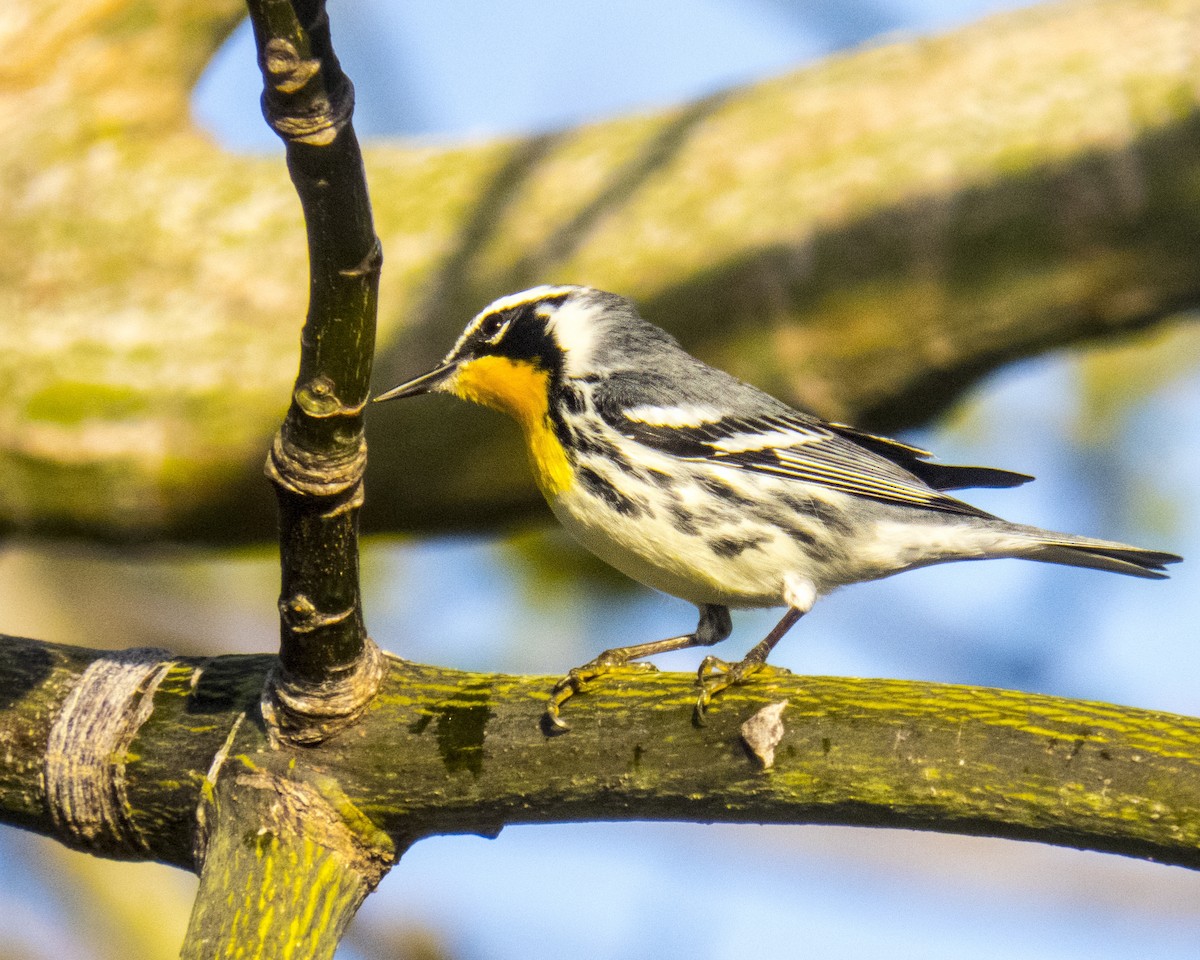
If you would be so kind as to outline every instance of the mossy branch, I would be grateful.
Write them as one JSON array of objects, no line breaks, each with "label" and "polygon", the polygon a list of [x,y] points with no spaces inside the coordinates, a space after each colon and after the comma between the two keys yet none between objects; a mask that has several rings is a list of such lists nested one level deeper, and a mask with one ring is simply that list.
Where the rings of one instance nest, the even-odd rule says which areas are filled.
[{"label": "mossy branch", "polygon": [[[683,108],[612,120],[541,137],[446,148],[383,143],[368,150],[377,225],[391,265],[381,288],[379,381],[391,385],[441,354],[468,318],[493,296],[535,281],[581,281],[629,295],[706,359],[823,415],[880,428],[926,420],[986,372],[1015,358],[1160,322],[1200,301],[1200,98],[1191,51],[1200,0],[1073,0],[1010,12],[945,36],[876,46]],[[293,192],[275,158],[229,156],[190,126],[186,95],[207,54],[226,36],[239,3],[141,5],[134,0],[84,0],[46,10],[10,39],[3,98],[15,135],[0,142],[1,307],[7,330],[0,362],[6,400],[0,423],[0,528],[121,540],[261,541],[274,535],[275,514],[257,469],[289,393],[305,256]],[[444,403],[432,417],[425,403],[378,410],[369,526],[375,530],[448,529],[507,519],[538,508],[514,436],[487,415]],[[124,332],[118,343],[96,338],[111,322]]]},{"label": "mossy branch", "polygon": [[182,953],[183,960],[208,960],[213,957],[236,955],[264,960],[332,957],[350,920],[390,864],[391,845],[386,837],[370,835],[365,844],[343,817],[337,797],[324,796],[318,787],[292,774],[283,776],[256,767],[248,758],[240,757],[233,762],[241,767],[213,790],[208,808],[216,826],[206,839],[201,883]]},{"label": "mossy branch", "polygon": [[[316,844],[353,867],[354,883],[369,887],[389,857],[422,837],[442,833],[496,834],[505,824],[654,819],[711,822],[810,823],[889,826],[1034,840],[1200,868],[1200,720],[1130,708],[992,689],[885,680],[790,676],[762,678],[720,695],[703,727],[692,725],[693,678],[683,674],[617,673],[569,702],[571,733],[547,738],[540,723],[552,678],[465,673],[391,659],[380,697],[355,728],[312,747],[272,747],[257,713],[258,691],[272,661],[267,657],[230,656],[207,660],[176,658],[152,694],[153,709],[108,774],[125,784],[123,815],[140,842],[114,854],[192,867],[197,812],[221,801],[222,777],[270,783],[299,798],[322,798],[341,823]],[[0,733],[7,750],[0,772],[0,818],[65,840],[49,810],[41,773],[46,741],[70,686],[89,665],[113,655],[2,637],[0,671],[5,683]],[[777,734],[747,734],[743,724],[766,707],[783,702]],[[763,765],[769,743],[774,763]]]}]

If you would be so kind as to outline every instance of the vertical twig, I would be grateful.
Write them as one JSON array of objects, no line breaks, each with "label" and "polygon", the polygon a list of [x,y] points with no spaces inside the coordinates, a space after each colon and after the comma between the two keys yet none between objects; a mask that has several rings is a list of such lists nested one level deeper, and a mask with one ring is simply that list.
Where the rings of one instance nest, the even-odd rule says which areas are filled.
[{"label": "vertical twig", "polygon": [[301,342],[300,368],[288,413],[274,440],[265,468],[276,489],[280,509],[281,591],[281,645],[278,665],[268,676],[261,702],[266,729],[236,723],[209,776],[196,844],[201,883],[181,956],[189,960],[215,956],[331,958],[347,924],[396,856],[392,843],[342,795],[335,781],[314,783],[286,746],[316,743],[358,718],[379,688],[386,665],[364,627],[359,584],[357,532],[366,459],[363,418],[372,364],[381,251],[374,231],[361,156],[352,127],[353,89],[333,54],[323,0],[248,0],[264,80],[263,115],[286,143],[288,167],[305,213],[310,260],[310,302]]},{"label": "vertical twig", "polygon": [[381,249],[374,230],[360,150],[351,123],[354,89],[336,61],[323,0],[248,0],[264,81],[263,108],[267,121],[286,143],[288,167],[305,213],[310,260],[310,301],[302,338],[300,368],[289,410],[267,460],[267,473],[275,485],[279,502],[282,578],[280,664],[264,696],[264,713],[277,736],[297,742],[316,742],[358,716],[377,690],[383,671],[382,655],[367,635],[362,617],[356,537],[366,456],[362,411],[368,396],[374,341]]}]

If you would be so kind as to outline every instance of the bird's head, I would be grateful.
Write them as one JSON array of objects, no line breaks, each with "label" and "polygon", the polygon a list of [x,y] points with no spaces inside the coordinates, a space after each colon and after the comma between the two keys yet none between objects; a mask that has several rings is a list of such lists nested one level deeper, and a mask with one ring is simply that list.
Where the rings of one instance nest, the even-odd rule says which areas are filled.
[{"label": "bird's head", "polygon": [[376,397],[377,402],[439,391],[501,410],[526,424],[546,413],[549,391],[564,378],[599,374],[595,347],[607,329],[626,318],[641,323],[627,299],[582,286],[541,286],[496,300],[471,320],[450,352],[433,369]]}]

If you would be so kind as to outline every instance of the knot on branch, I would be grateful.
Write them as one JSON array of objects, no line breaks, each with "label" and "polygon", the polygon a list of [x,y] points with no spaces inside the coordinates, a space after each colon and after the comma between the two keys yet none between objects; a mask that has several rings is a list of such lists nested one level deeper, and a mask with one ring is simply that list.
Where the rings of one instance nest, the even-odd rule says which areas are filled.
[{"label": "knot on branch", "polygon": [[151,848],[133,822],[125,784],[125,763],[131,742],[152,711],[154,692],[173,665],[169,651],[154,648],[137,648],[103,655],[88,666],[65,699],[48,737],[44,766],[46,796],[49,813],[64,843],[111,856],[146,854]]},{"label": "knot on branch", "polygon": [[277,37],[267,41],[262,51],[262,64],[265,83],[262,99],[263,114],[268,123],[283,140],[317,146],[329,145],[351,120],[354,107],[354,88],[350,80],[341,70],[324,63],[319,58],[302,56],[291,40]]},{"label": "knot on branch", "polygon": [[291,597],[279,601],[279,609],[281,618],[291,632],[306,634],[347,621],[357,613],[357,606],[353,606],[331,613],[324,613],[302,592]]},{"label": "knot on branch", "polygon": [[298,383],[293,393],[293,401],[307,416],[317,419],[328,419],[336,417],[355,417],[361,415],[366,405],[366,400],[355,405],[345,404],[336,393],[336,385],[331,378],[324,374],[319,374],[305,383]]},{"label": "knot on branch", "polygon": [[286,427],[276,433],[265,467],[266,474],[278,487],[298,496],[331,497],[349,494],[348,501],[342,505],[343,509],[358,507],[362,504],[362,480],[366,469],[367,449],[365,437],[361,433],[356,436],[357,443],[337,445],[334,449],[312,450],[290,440]]},{"label": "knot on branch", "polygon": [[[383,247],[377,235],[372,240],[370,248],[359,263],[351,267],[339,269],[339,275],[346,278],[358,278],[362,277],[373,278],[376,283],[382,271],[383,257]],[[361,410],[366,406],[365,402],[356,409]]]},{"label": "knot on branch", "polygon": [[361,655],[343,671],[321,681],[306,680],[295,675],[278,665],[268,675],[261,703],[261,710],[273,741],[300,744],[318,743],[358,720],[380,688],[388,670],[386,656],[370,638],[366,638]]}]

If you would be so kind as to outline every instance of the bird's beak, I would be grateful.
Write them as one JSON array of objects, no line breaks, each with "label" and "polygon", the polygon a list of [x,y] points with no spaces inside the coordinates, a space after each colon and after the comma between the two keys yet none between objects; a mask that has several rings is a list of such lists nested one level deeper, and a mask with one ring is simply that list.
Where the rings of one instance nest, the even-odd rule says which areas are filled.
[{"label": "bird's beak", "polygon": [[447,362],[426,373],[393,388],[374,398],[375,402],[421,395],[435,390],[452,376],[457,368],[457,362]]}]

